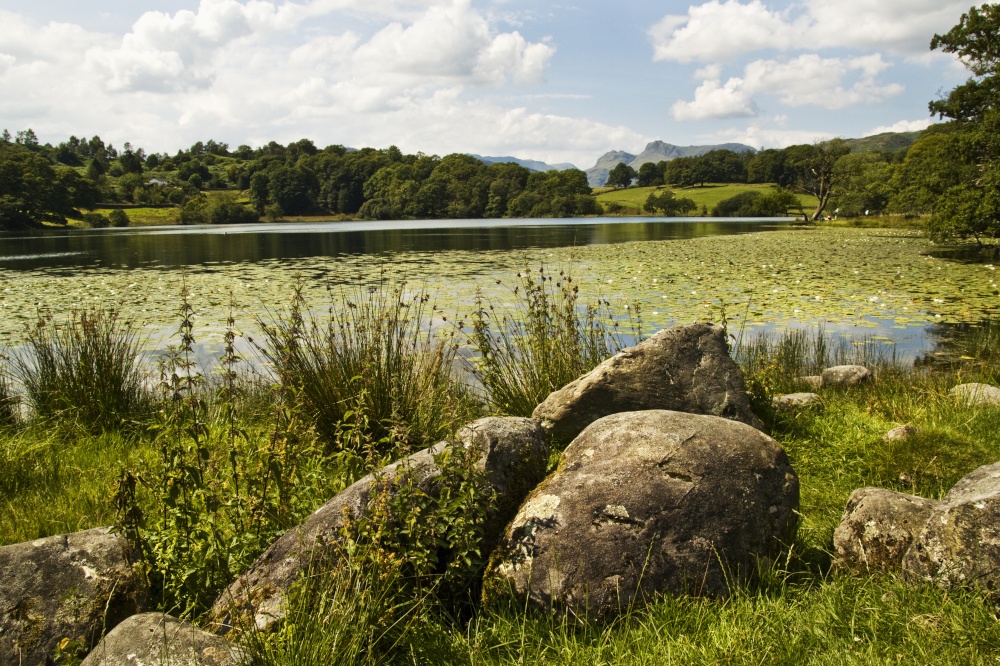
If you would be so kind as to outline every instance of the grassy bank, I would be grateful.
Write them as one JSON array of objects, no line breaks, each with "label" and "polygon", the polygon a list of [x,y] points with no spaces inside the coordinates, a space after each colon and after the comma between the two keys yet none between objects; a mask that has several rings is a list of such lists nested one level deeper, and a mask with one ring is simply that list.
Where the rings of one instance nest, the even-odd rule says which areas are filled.
[{"label": "grassy bank", "polygon": [[[617,203],[625,208],[622,214],[643,214],[642,208],[650,194],[654,194],[666,189],[674,191],[678,197],[691,198],[697,206],[697,210],[693,215],[700,215],[705,207],[709,212],[723,200],[747,191],[764,192],[774,189],[772,184],[710,184],[704,186],[686,187],[633,187],[622,189],[612,189],[600,188],[596,190],[598,202],[602,204]],[[797,197],[807,211],[812,212],[817,204],[816,197],[800,194]]]}]

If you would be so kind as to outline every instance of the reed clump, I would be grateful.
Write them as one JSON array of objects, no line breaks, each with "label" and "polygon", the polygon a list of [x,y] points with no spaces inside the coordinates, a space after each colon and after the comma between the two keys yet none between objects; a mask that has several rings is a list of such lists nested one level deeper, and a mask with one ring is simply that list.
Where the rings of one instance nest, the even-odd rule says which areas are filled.
[{"label": "reed clump", "polygon": [[25,349],[13,357],[13,372],[36,419],[78,426],[93,432],[121,429],[135,424],[149,415],[152,402],[141,354],[142,341],[133,323],[123,319],[117,308],[93,308],[73,312],[69,321],[61,324],[45,313],[39,313],[38,320],[26,330]]},{"label": "reed clump", "polygon": [[519,282],[513,289],[514,305],[507,307],[488,299],[480,292],[476,298],[469,341],[478,354],[472,370],[485,390],[492,411],[515,416],[530,416],[535,407],[552,392],[591,370],[598,364],[641,338],[641,318],[637,307],[628,309],[626,317],[616,316],[608,301],[598,298],[595,303],[582,304],[579,300],[579,286],[564,270],[556,274],[542,266],[535,270],[526,267],[518,274]]},{"label": "reed clump", "polygon": [[455,374],[459,340],[453,335],[440,335],[433,325],[433,308],[427,293],[408,291],[405,284],[390,284],[380,279],[376,286],[344,289],[325,316],[310,314],[300,286],[295,290],[290,308],[259,322],[265,336],[258,348],[273,370],[279,383],[297,394],[305,416],[314,423],[318,435],[332,447],[337,443],[344,423],[363,414],[369,438],[384,452],[401,440],[419,449],[446,437],[455,427],[478,411],[472,396]]}]

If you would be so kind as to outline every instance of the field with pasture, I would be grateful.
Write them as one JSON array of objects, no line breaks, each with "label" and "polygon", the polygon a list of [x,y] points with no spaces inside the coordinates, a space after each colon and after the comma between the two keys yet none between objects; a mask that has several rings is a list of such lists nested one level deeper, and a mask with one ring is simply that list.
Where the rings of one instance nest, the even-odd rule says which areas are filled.
[{"label": "field with pasture", "polygon": [[[723,200],[747,191],[770,191],[776,187],[771,184],[754,184],[710,183],[703,186],[687,187],[672,187],[668,186],[616,188],[598,188],[594,190],[597,200],[603,205],[616,203],[626,208],[621,214],[642,214],[642,207],[650,194],[657,194],[664,190],[671,190],[680,198],[691,198],[697,206],[697,211],[691,215],[702,215],[702,210],[707,209],[708,213]],[[818,202],[814,196],[803,194],[796,194],[799,200],[808,213],[814,210]]]}]

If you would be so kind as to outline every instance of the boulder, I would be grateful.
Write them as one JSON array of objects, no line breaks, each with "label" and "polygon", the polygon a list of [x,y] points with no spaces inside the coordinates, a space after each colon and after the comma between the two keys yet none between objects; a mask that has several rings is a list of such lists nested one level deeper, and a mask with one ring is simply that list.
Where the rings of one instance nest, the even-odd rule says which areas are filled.
[{"label": "boulder", "polygon": [[988,384],[978,383],[966,383],[954,387],[949,391],[949,395],[958,401],[968,406],[996,406],[1000,405],[1000,388]]},{"label": "boulder", "polygon": [[727,595],[783,550],[794,534],[798,504],[798,479],[781,447],[773,439],[749,425],[717,417],[662,410],[650,410],[606,416],[590,425],[564,451],[557,470],[532,492],[505,533],[505,537],[491,557],[484,579],[484,601],[487,605],[511,594],[521,602],[582,618],[609,618],[644,603],[657,593]]},{"label": "boulder", "polygon": [[248,659],[240,649],[230,644],[226,639],[198,628],[192,624],[161,613],[144,613],[127,618],[99,642],[80,666],[242,666],[248,663]]},{"label": "boulder", "polygon": [[65,639],[76,649],[87,650],[98,641],[105,630],[112,628],[126,618],[145,609],[148,604],[144,578],[129,558],[130,550],[126,540],[106,527],[0,547],[0,666],[49,663],[57,646]]},{"label": "boulder", "polygon": [[783,394],[772,397],[772,405],[776,410],[783,411],[793,411],[808,408],[823,408],[823,403],[822,398],[817,394],[809,392],[804,392],[800,393]]},{"label": "boulder", "polygon": [[910,424],[905,424],[892,429],[883,436],[883,441],[890,442],[904,441],[910,439],[918,434],[919,431],[917,427]]},{"label": "boulder", "polygon": [[837,387],[844,388],[857,386],[863,384],[871,379],[871,373],[866,367],[858,365],[841,365],[824,369],[821,376],[822,384],[823,388],[832,387]]},{"label": "boulder", "polygon": [[1000,462],[978,468],[958,482],[932,511],[924,527],[905,554],[903,561],[903,573],[907,578],[932,582],[946,588],[958,585],[973,585],[989,592],[995,601],[1000,601]]},{"label": "boulder", "polygon": [[549,395],[532,413],[545,430],[563,444],[570,443],[586,426],[602,417],[621,412],[659,409],[720,416],[745,423],[762,430],[764,425],[752,411],[741,369],[729,356],[723,327],[706,323],[699,324],[662,330],[636,346],[626,349],[600,364],[592,371]]},{"label": "boulder", "polygon": [[882,572],[899,570],[905,553],[926,522],[938,501],[879,488],[868,487],[855,490],[848,501],[840,524],[834,534],[835,566],[844,570],[856,572]]},{"label": "boulder", "polygon": [[[391,480],[407,468],[421,489],[434,493],[434,482],[442,472],[433,459],[451,444],[443,442],[410,456],[358,481],[318,509],[301,525],[284,534],[214,602],[211,617],[223,633],[235,626],[268,629],[284,617],[287,591],[312,565],[335,553],[346,516],[356,520],[367,514],[370,502],[378,493],[391,488]],[[476,448],[480,456],[478,466],[496,493],[496,499],[487,516],[481,551],[488,554],[499,540],[505,527],[524,498],[544,477],[548,462],[548,440],[535,420],[515,417],[487,417],[467,425],[457,433],[459,445]]]}]

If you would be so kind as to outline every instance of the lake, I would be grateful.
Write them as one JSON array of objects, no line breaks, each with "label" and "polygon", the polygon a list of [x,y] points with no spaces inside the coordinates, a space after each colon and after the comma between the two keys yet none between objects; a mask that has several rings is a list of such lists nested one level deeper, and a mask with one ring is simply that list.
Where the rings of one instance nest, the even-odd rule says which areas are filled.
[{"label": "lake", "polygon": [[402,252],[471,251],[503,251],[645,241],[653,241],[756,232],[781,228],[791,223],[786,219],[769,220],[726,218],[641,218],[519,219],[283,223],[217,226],[174,226],[113,229],[71,229],[0,233],[0,268],[15,270],[42,270],[55,268],[130,267],[146,266],[189,267],[211,264],[351,255],[389,255]]},{"label": "lake", "polygon": [[975,323],[995,315],[998,290],[993,266],[935,258],[928,240],[910,231],[800,227],[787,220],[620,218],[563,220],[476,220],[298,223],[197,227],[155,227],[0,234],[0,344],[17,345],[25,327],[41,313],[64,319],[75,309],[99,305],[117,307],[141,325],[158,349],[175,329],[182,290],[187,289],[195,312],[196,334],[206,354],[218,349],[231,310],[244,339],[255,334],[258,321],[288,305],[294,285],[299,281],[314,313],[321,313],[343,299],[342,290],[369,286],[377,281],[406,282],[410,291],[426,290],[436,305],[435,325],[462,320],[471,310],[477,290],[501,308],[515,308],[519,272],[540,267],[573,274],[584,302],[601,297],[622,315],[640,314],[643,331],[700,320],[727,321],[731,330],[747,332],[818,327],[847,341],[891,345],[902,358],[913,358],[932,347],[951,325]]}]

